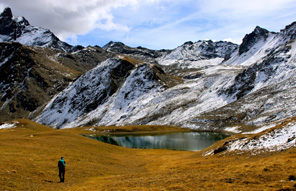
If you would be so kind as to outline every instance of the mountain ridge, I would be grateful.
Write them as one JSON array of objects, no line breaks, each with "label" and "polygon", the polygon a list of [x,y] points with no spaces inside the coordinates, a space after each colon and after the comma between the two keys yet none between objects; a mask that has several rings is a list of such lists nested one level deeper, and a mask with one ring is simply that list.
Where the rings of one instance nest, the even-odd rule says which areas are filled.
[{"label": "mountain ridge", "polygon": [[[296,110],[293,103],[294,87],[295,60],[296,50],[296,21],[278,32],[271,32],[258,26],[243,38],[242,44],[238,45],[230,42],[221,41],[201,40],[194,42],[189,41],[172,50],[152,50],[141,47],[129,47],[120,42],[110,42],[103,47],[79,47],[75,52],[60,48],[58,55],[63,59],[53,59],[63,65],[79,71],[79,75],[74,79],[69,80],[67,87],[51,96],[51,101],[44,102],[42,107],[38,106],[36,115],[31,115],[36,121],[59,128],[90,125],[132,125],[153,124],[176,125],[195,129],[222,130],[235,125],[243,132],[261,125],[293,116]],[[20,25],[21,19],[12,21],[11,19],[12,13],[8,9],[0,16],[7,19],[13,25]],[[10,55],[5,54],[1,58],[1,68],[10,60]],[[4,86],[2,81],[3,100],[7,101],[8,92],[3,90]],[[45,48],[31,44],[37,52]],[[49,120],[50,116],[56,116],[63,112],[62,116]],[[24,26],[31,26],[23,19]],[[46,58],[52,60],[54,55],[52,54]],[[87,84],[93,84],[91,89]],[[283,110],[282,105],[288,105]],[[55,48],[48,46],[48,50]],[[9,103],[3,103],[1,107]],[[81,69],[88,64],[87,68]],[[253,99],[257,103],[252,103]]]},{"label": "mountain ridge", "polygon": [[[278,96],[288,96],[290,89],[282,90],[276,85],[282,83],[281,87],[290,86],[292,91],[294,86],[291,82],[295,71],[294,62],[295,53],[294,48],[295,40],[293,36],[295,32],[293,24],[278,33],[270,32],[257,26],[252,33],[246,35],[241,45],[236,45],[232,43],[219,41],[220,42],[207,41],[187,42],[173,50],[167,51],[153,59],[150,59],[151,63],[161,67],[167,74],[180,74],[184,81],[180,84],[170,88],[159,90],[143,95],[139,101],[136,97],[132,100],[122,99],[122,103],[128,103],[121,111],[109,106],[116,105],[116,97],[111,97],[103,104],[87,114],[81,116],[64,127],[83,126],[90,123],[97,126],[110,125],[125,125],[146,124],[153,125],[158,124],[175,125],[197,129],[212,130],[222,130],[230,126],[237,125],[241,126],[241,131],[245,131],[249,128],[256,128],[256,126],[282,119],[282,117],[290,117],[294,110],[293,104],[288,108],[289,112],[284,115],[279,115],[281,109],[278,104],[271,100],[272,104],[262,109],[256,108],[261,105],[242,101],[253,95],[261,96],[252,99],[263,102],[268,87],[271,93],[277,89],[283,93]],[[142,54],[142,48],[132,48],[127,51],[128,47],[122,43],[111,42],[104,48],[116,54],[122,54],[130,56]],[[254,109],[253,114],[242,109],[237,109],[231,112],[227,112],[223,115],[219,114],[223,109],[240,103],[242,108],[250,106]],[[259,120],[259,116],[272,110],[277,117]],[[37,121],[49,125],[44,117],[40,117]],[[276,97],[287,104],[292,103],[294,99],[287,100]],[[129,93],[135,93],[135,89],[129,88]],[[255,93],[262,90],[261,94]]]}]

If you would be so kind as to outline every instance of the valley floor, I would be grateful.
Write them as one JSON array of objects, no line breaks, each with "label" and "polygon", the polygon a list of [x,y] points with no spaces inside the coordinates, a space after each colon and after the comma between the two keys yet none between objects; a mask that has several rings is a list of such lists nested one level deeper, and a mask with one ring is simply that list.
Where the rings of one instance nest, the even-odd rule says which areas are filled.
[{"label": "valley floor", "polygon": [[[0,190],[295,190],[296,182],[291,181],[296,174],[296,153],[294,148],[286,151],[269,154],[253,156],[245,155],[209,156],[205,157],[199,152],[129,149],[103,143],[77,134],[80,131],[75,132],[70,130],[57,130],[26,120],[19,120],[16,128],[8,129],[0,129]],[[57,162],[63,155],[67,164],[65,183],[59,183]]]}]

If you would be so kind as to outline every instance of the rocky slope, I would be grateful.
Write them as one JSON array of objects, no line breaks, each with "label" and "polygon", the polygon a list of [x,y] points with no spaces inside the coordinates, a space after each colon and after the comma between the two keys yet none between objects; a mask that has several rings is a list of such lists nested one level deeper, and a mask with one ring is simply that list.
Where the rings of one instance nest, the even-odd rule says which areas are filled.
[{"label": "rocky slope", "polygon": [[193,42],[187,42],[180,46],[172,50],[151,50],[146,48],[140,47],[133,48],[127,46],[120,42],[110,42],[103,47],[104,50],[111,52],[115,54],[123,55],[128,56],[135,58],[144,62],[150,63],[161,66],[165,72],[176,75],[189,78],[194,78],[200,76],[198,70],[203,68],[208,67],[219,64],[223,61],[229,59],[231,54],[238,49],[238,45],[234,44],[230,42],[222,42],[224,41],[214,42],[210,40],[201,41]]},{"label": "rocky slope", "polygon": [[223,61],[229,59],[231,54],[238,48],[238,45],[228,42],[222,41],[214,42],[210,40],[201,40],[194,43],[190,41],[185,43],[173,50],[167,54],[157,59],[158,63],[161,65],[180,70],[181,69],[192,69],[196,68],[201,69],[205,67],[210,67],[210,66],[219,64]]},{"label": "rocky slope", "polygon": [[[48,124],[57,128],[61,128],[78,119],[87,125],[94,125],[99,121],[104,121],[109,124],[111,121],[128,120],[130,116],[134,111],[138,111],[137,104],[139,102],[151,94],[159,92],[183,82],[181,79],[165,74],[161,69],[153,65],[142,63],[139,61],[125,57],[115,57],[107,60],[85,74],[78,79],[62,92],[56,96],[47,106],[40,116],[39,116],[37,121],[44,124]],[[96,117],[79,118],[85,115],[89,115],[89,113],[95,113]]]},{"label": "rocky slope", "polygon": [[[239,126],[241,132],[254,129],[261,125],[295,115],[294,93],[295,53],[295,33],[296,23],[293,23],[278,33],[270,32],[257,26],[252,33],[246,35],[241,46],[226,42],[199,41],[195,43],[188,42],[170,51],[152,51],[148,54],[148,50],[141,48],[130,48],[120,43],[110,43],[103,48],[117,54],[122,54],[141,58],[147,54],[146,60],[164,69],[163,73],[176,74],[184,79],[182,83],[178,83],[173,86],[155,84],[156,80],[145,77],[152,67],[138,67],[124,79],[121,85],[111,94],[107,94],[103,102],[97,102],[91,110],[80,109],[74,110],[78,114],[73,117],[72,113],[64,110],[66,103],[77,103],[82,104],[81,108],[86,108],[89,102],[82,103],[70,94],[65,91],[53,99],[41,115],[37,118],[39,122],[56,127],[69,127],[91,125],[117,125],[150,124],[176,125],[198,129],[223,129],[233,126]],[[64,114],[62,119],[49,120],[48,117],[60,110]],[[110,73],[99,72],[104,80],[111,80]],[[88,84],[90,76],[85,76],[79,79],[81,84]],[[85,89],[84,85],[80,87],[72,85],[67,90],[74,89],[78,92]],[[102,80],[92,77],[92,83],[102,84]],[[98,86],[95,90],[89,89],[89,95],[96,95]],[[86,96],[85,100],[102,100]],[[112,66],[114,62],[110,59],[107,65]],[[70,119],[67,123],[63,122],[64,119]],[[63,100],[62,104],[57,100]]]},{"label": "rocky slope", "polygon": [[2,121],[20,118],[31,118],[38,113],[40,108],[45,104],[56,94],[64,89],[68,84],[106,58],[104,51],[98,48],[87,48],[75,53],[66,53],[55,49],[32,47],[24,46],[16,42],[11,43],[0,43],[0,69],[1,73],[0,80],[0,120]]},{"label": "rocky slope", "polygon": [[[254,32],[246,36],[242,45],[248,47],[248,52],[237,51],[232,58],[224,63],[230,65],[242,65],[246,68],[237,75],[231,83],[231,85],[220,90],[219,94],[229,97],[237,101],[216,110],[202,114],[199,118],[207,121],[207,123],[200,124],[208,127],[244,124],[248,126],[241,126],[241,132],[249,128],[256,128],[256,126],[293,116],[295,115],[295,78],[296,44],[295,40],[296,28],[296,23],[292,23],[279,33],[271,33],[257,27]],[[246,39],[250,41],[248,45],[246,45],[248,41]],[[251,35],[254,39],[250,39]],[[260,30],[265,32],[259,32]]]},{"label": "rocky slope", "polygon": [[[1,73],[0,80],[0,121],[10,120],[18,118],[32,118],[37,115],[44,105],[48,103],[53,96],[63,90],[71,82],[84,73],[93,68],[99,63],[105,60],[113,54],[108,53],[98,46],[92,47],[73,47],[65,43],[60,41],[48,30],[37,27],[30,26],[28,21],[22,17],[13,17],[10,9],[6,8],[0,16],[0,41],[8,41],[6,42],[0,42],[0,69]],[[51,38],[45,38],[47,34]],[[69,52],[70,50],[75,52]]]},{"label": "rocky slope", "polygon": [[288,118],[262,127],[254,131],[249,131],[242,134],[238,134],[221,141],[215,144],[203,151],[203,155],[205,156],[219,154],[225,155],[230,154],[242,154],[257,155],[263,153],[272,152],[276,152],[283,151],[295,147],[296,141],[296,128],[295,117],[291,117],[293,118]]},{"label": "rocky slope", "polygon": [[53,95],[62,90],[67,86],[69,82],[78,77],[80,73],[55,61],[48,58],[32,49],[33,48],[26,47],[18,43],[0,43],[0,49],[1,53],[0,58],[0,67],[1,71],[0,82],[0,91],[1,103],[0,101],[1,120],[6,120],[15,118],[20,116],[27,117],[29,113],[34,111],[48,101]]}]

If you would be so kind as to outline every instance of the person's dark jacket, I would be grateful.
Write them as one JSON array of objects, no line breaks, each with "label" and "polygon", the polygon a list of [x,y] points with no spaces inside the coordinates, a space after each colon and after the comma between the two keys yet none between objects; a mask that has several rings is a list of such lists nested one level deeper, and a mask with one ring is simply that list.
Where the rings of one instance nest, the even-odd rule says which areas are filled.
[{"label": "person's dark jacket", "polygon": [[59,170],[64,171],[65,170],[66,162],[62,159],[58,162],[58,166]]}]

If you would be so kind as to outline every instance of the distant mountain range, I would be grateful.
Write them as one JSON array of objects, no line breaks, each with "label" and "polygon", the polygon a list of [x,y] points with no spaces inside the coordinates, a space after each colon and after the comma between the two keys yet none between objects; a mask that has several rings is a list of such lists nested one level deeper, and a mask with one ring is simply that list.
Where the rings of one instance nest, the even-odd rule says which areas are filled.
[{"label": "distant mountain range", "polygon": [[244,37],[241,45],[223,41],[202,40],[195,42],[187,42],[172,50],[152,50],[141,47],[129,47],[120,42],[110,42],[102,48],[97,46],[93,47],[72,46],[59,40],[55,35],[48,30],[31,26],[24,17],[13,17],[10,9],[6,8],[0,16],[0,67],[1,71],[0,82],[0,117],[2,121],[19,118],[29,118],[43,124],[58,128],[66,128],[80,126],[133,125],[155,124],[160,125],[174,125],[196,129],[209,130],[217,130],[234,129],[238,132],[246,132],[255,130],[260,126],[269,124],[296,115],[296,68],[296,21],[279,32],[272,32],[257,26],[254,31]]}]

